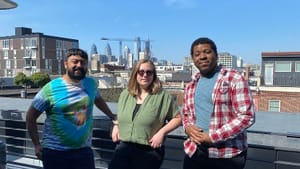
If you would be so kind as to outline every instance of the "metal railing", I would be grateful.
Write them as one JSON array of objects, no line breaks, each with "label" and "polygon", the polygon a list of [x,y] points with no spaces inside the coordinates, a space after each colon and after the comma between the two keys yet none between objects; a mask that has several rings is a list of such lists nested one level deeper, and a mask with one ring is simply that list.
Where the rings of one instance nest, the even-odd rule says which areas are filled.
[{"label": "metal railing", "polygon": [[[42,163],[35,157],[34,152],[33,145],[27,133],[25,122],[22,120],[0,119],[0,140],[6,145],[6,156],[7,168],[22,169],[33,168],[38,169],[42,169]],[[254,144],[250,143],[248,152],[247,161],[245,169],[300,169],[300,151],[298,147],[294,149],[262,145]],[[101,169],[107,168],[108,165],[111,159],[116,145],[111,140],[110,134],[111,126],[111,122],[105,117],[98,117],[94,119],[94,124],[92,144],[95,157],[95,162],[96,168]],[[168,135],[165,143],[166,151],[165,158],[161,169],[176,169],[182,168],[183,158],[184,160],[183,143],[185,137],[181,135],[174,135]],[[280,135],[284,137],[291,137],[295,139],[300,139],[297,134],[291,135]],[[249,131],[249,134],[253,133],[258,134],[277,134],[275,133],[265,133],[257,131]],[[43,124],[39,122],[38,126],[40,133],[43,127]]]}]

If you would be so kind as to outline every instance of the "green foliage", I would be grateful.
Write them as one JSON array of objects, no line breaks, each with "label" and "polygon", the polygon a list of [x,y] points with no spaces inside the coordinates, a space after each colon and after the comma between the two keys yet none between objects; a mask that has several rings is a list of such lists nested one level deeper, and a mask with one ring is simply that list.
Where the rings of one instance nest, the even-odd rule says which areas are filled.
[{"label": "green foliage", "polygon": [[37,73],[32,74],[30,77],[31,81],[33,82],[34,86],[39,87],[41,87],[48,83],[50,80],[51,82],[50,76],[46,73],[37,72]]},{"label": "green foliage", "polygon": [[17,85],[22,86],[26,88],[29,86],[41,87],[43,86],[51,80],[49,75],[45,73],[40,73],[42,72],[35,73],[29,77],[27,77],[24,73],[20,72],[21,73],[18,73],[14,79],[14,84]]},{"label": "green foliage", "polygon": [[14,79],[14,83],[15,85],[24,86],[26,87],[33,84],[33,83],[30,78],[25,75],[25,74],[21,72],[19,73],[18,73]]}]

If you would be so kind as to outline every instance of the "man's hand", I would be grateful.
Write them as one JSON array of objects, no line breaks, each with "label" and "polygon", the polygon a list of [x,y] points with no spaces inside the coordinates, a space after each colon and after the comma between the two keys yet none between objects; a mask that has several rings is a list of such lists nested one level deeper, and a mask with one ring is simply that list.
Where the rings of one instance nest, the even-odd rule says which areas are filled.
[{"label": "man's hand", "polygon": [[208,144],[212,143],[212,142],[209,135],[206,133],[204,133],[202,129],[197,127],[196,125],[190,125],[185,127],[185,132],[189,137],[191,140],[192,141],[196,143],[197,144]]},{"label": "man's hand", "polygon": [[35,155],[36,155],[38,159],[42,160],[42,146],[40,145],[36,145],[35,148]]}]

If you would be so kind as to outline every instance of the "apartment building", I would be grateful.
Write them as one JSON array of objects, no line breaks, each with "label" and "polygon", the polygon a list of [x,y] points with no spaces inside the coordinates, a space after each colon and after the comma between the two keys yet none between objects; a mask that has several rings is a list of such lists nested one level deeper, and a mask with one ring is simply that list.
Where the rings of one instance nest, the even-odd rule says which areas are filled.
[{"label": "apartment building", "polygon": [[13,77],[17,75],[17,73],[22,72],[29,76],[34,73],[39,72],[43,72],[47,73],[51,75],[59,75],[64,73],[63,57],[67,49],[75,47],[79,47],[79,41],[75,39],[46,35],[42,33],[38,33],[32,32],[32,28],[19,27],[15,27],[15,35],[9,36],[0,37],[0,77]]},{"label": "apartment building", "polygon": [[300,87],[300,52],[263,52],[262,55],[262,67],[261,71],[262,75],[262,85],[268,86],[287,87]]},{"label": "apartment building", "polygon": [[[237,67],[237,57],[226,52],[222,52],[224,53],[219,53],[218,56],[218,64],[220,64],[227,68],[230,68],[237,69],[238,65]],[[243,66],[241,65],[240,65],[241,67]]]},{"label": "apartment building", "polygon": [[300,93],[300,52],[264,52],[260,55],[262,56],[261,69],[261,81],[258,85],[255,92],[254,97],[255,104],[258,111],[288,112],[300,112],[300,99],[299,101]]}]

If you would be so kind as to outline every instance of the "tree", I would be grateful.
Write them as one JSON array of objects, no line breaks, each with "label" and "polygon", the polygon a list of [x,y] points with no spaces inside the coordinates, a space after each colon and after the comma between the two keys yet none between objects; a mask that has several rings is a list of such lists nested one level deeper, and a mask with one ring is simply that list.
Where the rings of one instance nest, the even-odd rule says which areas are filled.
[{"label": "tree", "polygon": [[34,85],[34,86],[38,87],[42,87],[47,83],[50,81],[51,81],[50,76],[46,73],[37,72],[37,73],[32,74],[30,78]]},{"label": "tree", "polygon": [[27,87],[33,84],[33,83],[30,78],[27,77],[24,73],[20,72],[19,72],[14,79],[14,84],[17,85],[25,87],[26,90],[27,88]]}]

